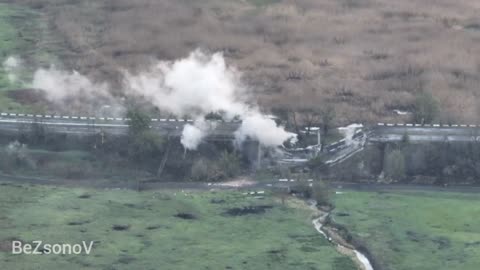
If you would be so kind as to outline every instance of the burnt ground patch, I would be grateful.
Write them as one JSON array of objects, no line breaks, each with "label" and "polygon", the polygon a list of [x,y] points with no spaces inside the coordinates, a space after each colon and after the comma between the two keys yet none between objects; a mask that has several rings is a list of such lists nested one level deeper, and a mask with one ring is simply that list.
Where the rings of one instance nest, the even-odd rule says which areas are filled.
[{"label": "burnt ground patch", "polygon": [[274,258],[274,260],[279,261],[280,261],[284,260],[287,256],[287,254],[288,250],[285,248],[281,248],[283,249],[278,249],[270,250],[267,252],[270,257]]},{"label": "burnt ground patch", "polygon": [[194,220],[198,218],[194,215],[189,213],[184,213],[180,212],[182,213],[178,213],[174,216],[181,219],[190,220]]},{"label": "burnt ground patch", "polygon": [[85,220],[83,221],[72,221],[67,223],[67,225],[72,226],[78,226],[88,224],[92,221],[88,220]]},{"label": "burnt ground patch", "polygon": [[112,229],[116,231],[125,231],[129,229],[130,227],[130,225],[124,225],[114,224],[116,225],[112,225]]},{"label": "burnt ground patch", "polygon": [[79,195],[78,198],[83,199],[87,199],[91,198],[91,195],[89,194],[81,194],[83,195]]},{"label": "burnt ground patch", "polygon": [[264,214],[268,208],[269,209],[270,209],[274,207],[271,205],[257,205],[255,206],[248,206],[236,208],[231,208],[226,210],[222,215],[227,216],[240,216],[252,214]]},{"label": "burnt ground patch", "polygon": [[215,204],[222,204],[226,202],[224,199],[220,199],[214,198],[210,200],[210,203]]},{"label": "burnt ground patch", "polygon": [[147,230],[151,230],[164,229],[169,229],[170,227],[171,226],[161,225],[153,225],[146,227]]}]

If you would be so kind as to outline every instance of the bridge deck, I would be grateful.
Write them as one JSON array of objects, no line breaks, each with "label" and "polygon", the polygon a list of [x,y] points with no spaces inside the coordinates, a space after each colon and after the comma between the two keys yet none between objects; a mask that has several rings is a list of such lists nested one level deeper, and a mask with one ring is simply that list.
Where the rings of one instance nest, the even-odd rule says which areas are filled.
[{"label": "bridge deck", "polygon": [[[41,115],[9,113],[0,113],[0,131],[7,132],[18,132],[28,130],[35,124],[44,126],[48,131],[57,133],[78,134],[94,134],[102,132],[110,134],[123,135],[127,133],[129,119],[125,118],[81,116],[49,115]],[[368,141],[375,142],[401,141],[406,133],[410,141],[418,142],[463,141],[480,141],[480,126],[474,125],[451,125],[431,124],[433,125],[379,123],[375,126],[366,128],[368,131]],[[161,134],[167,134],[171,136],[180,136],[185,125],[194,122],[190,119],[181,119],[151,118],[151,128]],[[233,138],[235,132],[240,125],[240,122],[208,121],[212,128],[209,136],[229,140]],[[334,145],[327,146],[327,150],[333,150],[345,144],[343,140]]]},{"label": "bridge deck", "polygon": [[[28,130],[34,125],[40,125],[46,128],[49,132],[60,133],[86,135],[104,132],[105,133],[117,135],[125,135],[128,131],[128,123],[129,119],[125,118],[96,117],[76,116],[64,116],[42,115],[22,114],[0,113],[0,131],[7,132],[18,132]],[[154,118],[151,121],[151,128],[159,133],[172,136],[180,136],[185,125],[189,124],[193,124],[193,120],[168,119]],[[240,125],[240,122],[208,121],[208,123],[212,128],[209,136],[227,139],[233,138],[234,133]]]},{"label": "bridge deck", "polygon": [[475,125],[400,125],[382,125],[371,128],[371,133],[369,137],[369,141],[387,142],[392,141],[399,141],[403,139],[406,134],[410,141],[419,142],[442,142],[446,141],[459,142],[463,142],[480,141],[480,127]]}]

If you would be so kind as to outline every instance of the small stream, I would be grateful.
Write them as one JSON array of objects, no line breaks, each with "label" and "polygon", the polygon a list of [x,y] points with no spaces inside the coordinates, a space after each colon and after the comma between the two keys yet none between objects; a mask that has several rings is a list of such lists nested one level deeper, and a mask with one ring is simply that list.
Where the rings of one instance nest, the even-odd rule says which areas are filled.
[{"label": "small stream", "polygon": [[356,250],[354,250],[355,253],[360,262],[363,264],[366,270],[374,270],[372,265],[371,264],[368,258],[363,254]]},{"label": "small stream", "polygon": [[[312,222],[316,230],[322,235],[329,241],[332,242],[343,249],[352,251],[355,255],[358,260],[363,266],[362,270],[374,270],[373,266],[371,264],[369,259],[362,253],[357,250],[346,247],[334,242],[332,238],[328,237],[328,235],[322,230],[323,224],[330,214],[329,212],[325,212],[319,217],[313,220]],[[313,204],[312,207],[316,207]]]}]

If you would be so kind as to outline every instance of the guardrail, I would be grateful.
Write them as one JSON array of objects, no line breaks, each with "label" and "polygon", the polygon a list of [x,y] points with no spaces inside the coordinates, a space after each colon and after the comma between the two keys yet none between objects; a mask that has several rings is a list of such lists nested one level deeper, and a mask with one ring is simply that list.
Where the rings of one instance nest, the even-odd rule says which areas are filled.
[{"label": "guardrail", "polygon": [[[47,114],[44,115],[40,114],[35,114],[13,113],[7,113],[3,112],[5,113],[0,113],[0,117],[28,118],[36,119],[40,118],[42,119],[75,120],[103,121],[121,121],[123,122],[131,120],[129,118],[113,117],[105,117],[83,116],[57,115],[53,115]],[[151,118],[151,122],[194,122],[194,119],[188,119],[166,118]],[[222,120],[206,120],[210,122],[233,123],[238,123],[242,121],[238,120],[226,121]]]},{"label": "guardrail", "polygon": [[416,127],[437,128],[480,128],[480,125],[470,124],[424,124],[404,123],[377,123],[377,126],[384,127]]}]

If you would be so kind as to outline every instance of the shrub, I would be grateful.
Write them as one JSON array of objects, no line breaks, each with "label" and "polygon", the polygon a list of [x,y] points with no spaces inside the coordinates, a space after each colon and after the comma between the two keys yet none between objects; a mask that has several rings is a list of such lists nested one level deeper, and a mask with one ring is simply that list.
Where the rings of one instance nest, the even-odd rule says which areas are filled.
[{"label": "shrub", "polygon": [[225,177],[234,177],[240,174],[241,170],[241,166],[240,159],[235,153],[230,153],[226,151],[224,151],[220,156],[219,160],[217,161],[218,167],[222,172]]},{"label": "shrub", "polygon": [[292,173],[289,167],[283,166],[279,168],[278,168],[277,172],[276,172],[280,178],[291,179],[292,177]]},{"label": "shrub", "polygon": [[403,154],[401,150],[393,150],[392,152],[388,153],[385,160],[384,169],[386,177],[393,180],[403,180],[405,177],[405,159]]},{"label": "shrub", "polygon": [[431,123],[437,116],[439,111],[438,107],[438,103],[431,93],[423,91],[416,95],[415,104],[415,108],[414,119],[416,123]]},{"label": "shrub", "polygon": [[137,109],[130,109],[127,114],[129,127],[128,138],[129,143],[128,152],[128,156],[135,161],[144,163],[151,160],[158,153],[162,150],[163,141],[159,134],[150,129],[151,120],[148,115]]},{"label": "shrub", "polygon": [[141,162],[147,160],[149,160],[155,156],[155,154],[161,151],[163,144],[163,140],[159,135],[154,132],[150,130],[145,131],[141,132],[134,135],[129,138],[129,143],[128,154],[134,161]]},{"label": "shrub", "polygon": [[312,197],[317,203],[317,205],[330,205],[330,190],[328,186],[325,182],[321,181],[318,181],[313,184],[312,189]]},{"label": "shrub", "polygon": [[204,181],[209,179],[210,173],[209,175],[210,167],[208,159],[200,158],[193,163],[191,170],[191,176],[192,180],[197,181]]},{"label": "shrub", "polygon": [[320,156],[318,156],[308,161],[307,165],[308,167],[313,173],[319,175],[317,174],[328,173],[329,166],[325,163],[324,157]]},{"label": "shrub", "polygon": [[307,199],[311,199],[313,194],[312,189],[306,182],[299,182],[296,184],[291,186],[290,189],[290,193],[293,194],[303,197]]},{"label": "shrub", "polygon": [[402,136],[401,141],[401,146],[404,147],[408,146],[410,143],[410,137],[407,133],[406,131]]},{"label": "shrub", "polygon": [[283,187],[275,187],[272,191],[274,195],[280,198],[282,205],[283,206],[284,206],[287,198],[289,194],[288,189],[289,188]]},{"label": "shrub", "polygon": [[127,113],[127,118],[129,119],[128,123],[129,127],[129,131],[130,135],[139,134],[145,131],[150,129],[150,124],[151,120],[149,116],[142,111],[137,108],[132,108],[134,109],[130,109]]},{"label": "shrub", "polygon": [[206,158],[200,158],[194,162],[191,168],[191,179],[195,181],[220,181],[229,178],[237,176],[241,173],[241,162],[239,157],[235,153],[231,153],[224,151],[217,160],[210,160]]},{"label": "shrub", "polygon": [[48,137],[46,127],[37,122],[35,122],[31,124],[31,127],[28,140],[29,145],[30,144],[37,145],[41,145],[45,143],[46,142]]},{"label": "shrub", "polygon": [[290,187],[290,193],[300,196],[307,199],[312,199],[316,201],[318,205],[330,205],[330,190],[327,184],[322,181],[317,181],[310,186],[305,182],[298,182],[297,184]]},{"label": "shrub", "polygon": [[20,168],[26,168],[35,169],[36,165],[35,163],[28,153],[27,145],[19,143],[20,142],[16,141],[9,144],[5,147],[5,154],[0,158],[1,163],[0,165],[2,170],[10,172],[15,169]]}]

